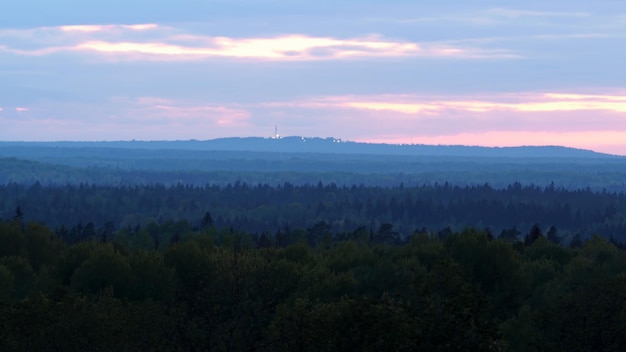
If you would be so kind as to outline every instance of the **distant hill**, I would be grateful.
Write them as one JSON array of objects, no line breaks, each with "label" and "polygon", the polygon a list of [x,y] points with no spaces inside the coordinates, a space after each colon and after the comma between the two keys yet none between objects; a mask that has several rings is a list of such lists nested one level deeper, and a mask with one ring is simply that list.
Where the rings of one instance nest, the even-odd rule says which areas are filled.
[{"label": "distant hill", "polygon": [[554,146],[498,148],[459,146],[398,145],[346,142],[332,138],[314,138],[289,137],[280,139],[258,138],[228,138],[203,141],[128,141],[106,142],[0,142],[0,184],[12,183],[75,184],[83,183],[110,184],[219,184],[223,185],[236,182],[279,184],[286,182],[301,184],[323,182],[349,186],[362,184],[379,186],[416,185],[447,182],[460,185],[488,183],[494,187],[505,187],[515,182],[539,185],[555,184],[570,189],[590,187],[596,190],[626,191],[626,158],[584,150]]},{"label": "distant hill", "polygon": [[113,148],[159,150],[243,151],[281,153],[317,153],[421,156],[481,157],[506,158],[620,158],[616,156],[580,149],[556,146],[487,147],[452,145],[406,145],[352,142],[330,137],[326,138],[293,136],[276,139],[256,137],[247,137],[243,138],[235,137],[200,141],[196,140],[176,141],[122,141],[100,142],[0,142],[0,156],[4,150],[17,147],[24,148],[36,148],[40,147],[57,148]]}]

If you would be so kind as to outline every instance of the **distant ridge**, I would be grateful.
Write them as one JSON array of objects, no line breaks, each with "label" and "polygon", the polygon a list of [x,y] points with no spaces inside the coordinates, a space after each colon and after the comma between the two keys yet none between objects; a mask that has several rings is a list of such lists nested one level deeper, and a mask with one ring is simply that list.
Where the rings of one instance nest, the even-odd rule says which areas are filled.
[{"label": "distant ridge", "polygon": [[0,142],[0,148],[14,147],[93,148],[110,148],[164,150],[244,151],[249,152],[300,153],[364,154],[375,155],[437,156],[466,157],[528,158],[622,158],[614,155],[601,153],[588,150],[557,146],[484,147],[478,146],[447,145],[395,144],[369,143],[346,141],[331,137],[327,138],[294,136],[279,138],[245,137],[233,137],[208,140],[150,141],[105,141],[83,142]]}]

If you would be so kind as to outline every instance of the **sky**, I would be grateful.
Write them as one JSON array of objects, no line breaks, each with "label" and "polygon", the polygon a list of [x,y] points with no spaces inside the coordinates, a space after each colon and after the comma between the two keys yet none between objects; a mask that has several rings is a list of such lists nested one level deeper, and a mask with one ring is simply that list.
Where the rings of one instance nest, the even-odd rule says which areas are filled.
[{"label": "sky", "polygon": [[200,140],[238,136],[273,137],[276,125],[281,136],[333,137],[351,141],[414,144],[474,145],[491,146],[560,145],[626,155],[626,3],[622,0],[482,1],[360,0],[316,1],[294,0],[91,0],[0,0],[0,141],[112,140]]}]

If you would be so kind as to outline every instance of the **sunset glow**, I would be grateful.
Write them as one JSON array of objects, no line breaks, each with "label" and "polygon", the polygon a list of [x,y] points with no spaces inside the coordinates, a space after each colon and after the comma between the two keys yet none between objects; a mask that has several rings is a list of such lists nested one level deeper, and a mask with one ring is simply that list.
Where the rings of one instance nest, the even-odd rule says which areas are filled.
[{"label": "sunset glow", "polygon": [[[458,110],[472,112],[513,111],[524,112],[557,112],[580,111],[592,111],[596,110],[622,113],[626,112],[626,96],[610,95],[585,95],[562,93],[546,93],[542,94],[530,93],[521,93],[516,95],[506,94],[493,95],[494,100],[490,101],[476,99],[472,100],[457,100],[459,97],[453,97],[449,100],[442,100],[421,96],[399,95],[367,96],[363,97],[353,96],[344,96],[320,98],[309,101],[301,102],[301,106],[317,107],[353,108],[358,109],[380,111],[390,111],[411,114],[418,114],[423,113],[434,114],[446,110]],[[289,106],[289,103],[284,103],[284,106]]]}]

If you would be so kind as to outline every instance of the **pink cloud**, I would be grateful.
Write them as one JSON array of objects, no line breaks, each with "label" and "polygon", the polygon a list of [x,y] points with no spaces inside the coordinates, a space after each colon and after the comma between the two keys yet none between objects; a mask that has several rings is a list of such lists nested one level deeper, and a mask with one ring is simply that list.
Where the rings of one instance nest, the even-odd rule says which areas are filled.
[{"label": "pink cloud", "polygon": [[240,38],[221,36],[197,35],[187,33],[180,29],[152,24],[137,24],[133,25],[77,25],[20,30],[0,31],[0,37],[4,36],[16,43],[14,46],[4,45],[0,50],[18,55],[42,56],[60,52],[87,53],[123,60],[179,61],[192,60],[204,60],[212,58],[228,58],[273,61],[315,61],[372,58],[429,57],[466,59],[487,58],[512,58],[517,56],[502,50],[490,50],[440,43],[424,43],[420,44],[408,41],[388,39],[378,35],[370,35],[365,37],[347,38],[312,36],[304,34],[284,34],[271,37],[262,37]]},{"label": "pink cloud", "polygon": [[53,54],[64,51],[73,50],[69,47],[47,47],[39,49],[21,49],[11,48],[6,46],[0,45],[0,52],[5,52],[17,55],[28,56],[43,56]]},{"label": "pink cloud", "polygon": [[447,110],[456,110],[472,112],[507,111],[530,112],[584,111],[602,110],[622,113],[626,111],[626,95],[589,95],[550,93],[540,94],[532,94],[527,93],[512,95],[500,95],[491,100],[477,99],[466,99],[458,100],[449,98],[445,100],[424,98],[419,96],[394,95],[366,97],[335,97],[323,99],[315,103],[338,107],[381,111],[391,111],[409,114],[436,113]]},{"label": "pink cloud", "polygon": [[54,29],[58,28],[60,30],[64,32],[101,32],[114,30],[121,29],[125,29],[137,31],[141,31],[157,29],[159,25],[150,23],[148,24],[119,25],[72,25],[56,27],[47,27]]},{"label": "pink cloud", "polygon": [[[158,97],[140,97],[135,100],[136,104],[141,105],[146,105],[150,106],[157,105],[166,105],[175,104],[175,101],[171,99],[164,98]],[[125,97],[120,99],[126,101]]]},{"label": "pink cloud", "polygon": [[76,45],[75,50],[85,50],[110,54],[131,54],[130,58],[140,59],[193,60],[215,57],[230,57],[235,58],[295,61],[342,59],[365,57],[393,57],[422,55],[427,56],[452,56],[465,54],[461,49],[424,49],[414,43],[409,43],[385,40],[378,38],[350,39],[341,39],[322,37],[313,37],[302,35],[286,35],[270,38],[251,38],[239,39],[224,37],[208,37],[200,38],[204,45],[187,45],[164,42],[122,42],[90,41]]},{"label": "pink cloud", "polygon": [[159,139],[200,139],[215,138],[226,135],[250,135],[249,121],[251,113],[239,107],[214,104],[201,104],[192,102],[152,97],[144,97],[136,99],[117,97],[111,100],[111,104],[104,107],[100,105],[43,101],[35,104],[31,113],[25,114],[17,120],[10,115],[0,119],[0,140],[105,140],[138,139],[150,140]]},{"label": "pink cloud", "polygon": [[[332,136],[348,140],[394,143],[458,144],[494,146],[535,145],[563,145],[626,155],[626,111],[622,108],[626,96],[620,90],[601,94],[584,94],[565,92],[448,96],[388,95],[318,97],[293,101],[242,104],[150,97],[131,98],[114,97],[106,108],[83,105],[69,105],[62,103],[42,102],[32,107],[32,113],[25,114],[16,122],[10,119],[1,123],[5,127],[0,133],[0,139],[14,138],[19,135],[21,139],[182,139],[203,139],[230,136],[271,136],[275,123],[280,127],[281,135]],[[32,125],[44,127],[33,130]]]},{"label": "pink cloud", "polygon": [[245,124],[246,120],[250,117],[250,113],[248,111],[221,106],[191,106],[157,105],[152,107],[159,115],[169,118],[174,118],[178,120],[204,120],[206,119],[212,121],[217,125],[222,126],[230,126],[240,124]]},{"label": "pink cloud", "polygon": [[8,52],[16,55],[31,56],[40,56],[49,55],[61,52],[77,52],[76,46],[91,40],[112,40],[122,38],[144,38],[151,35],[164,35],[171,30],[167,27],[163,27],[156,24],[134,24],[130,25],[116,24],[108,24],[104,25],[75,25],[51,27],[41,27],[22,29],[6,29],[0,28],[0,42],[4,42],[0,47],[0,52]]},{"label": "pink cloud", "polygon": [[[599,124],[609,129],[626,130],[626,95],[617,92],[609,95],[588,95],[561,93],[529,93],[456,96],[384,95],[360,96],[336,96],[309,98],[297,101],[263,103],[260,108],[273,112],[303,113],[307,111],[318,111],[314,114],[318,120],[323,116],[329,116],[328,124],[350,121],[350,131],[360,130],[361,136],[395,130],[410,131],[417,135],[432,134],[439,134],[447,132],[499,130],[584,130],[595,129]],[[363,122],[353,125],[358,119]]]},{"label": "pink cloud", "polygon": [[[281,112],[293,121],[274,115],[281,125],[296,124],[307,127],[308,135],[331,135],[351,140],[393,143],[463,144],[494,146],[503,145],[539,145],[554,144],[594,149],[614,153],[626,154],[626,93],[615,91],[608,94],[531,93],[448,96],[390,95],[316,97],[298,101],[276,102],[263,104],[261,108],[271,112]],[[316,121],[308,125],[307,118]],[[302,130],[295,130],[295,134],[302,134]]]},{"label": "pink cloud", "polygon": [[21,107],[17,107],[14,109],[18,112],[26,112],[30,110],[29,108]]}]

